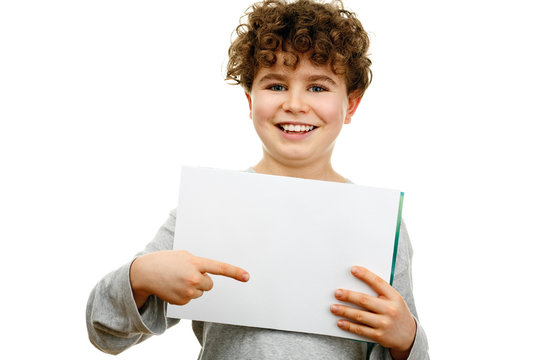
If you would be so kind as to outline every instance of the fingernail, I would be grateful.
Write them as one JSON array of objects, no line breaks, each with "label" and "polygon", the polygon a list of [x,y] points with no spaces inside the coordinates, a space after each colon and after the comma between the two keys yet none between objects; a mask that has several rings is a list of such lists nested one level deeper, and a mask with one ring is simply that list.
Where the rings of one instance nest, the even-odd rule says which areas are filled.
[{"label": "fingernail", "polygon": [[243,281],[247,282],[248,281],[250,277],[248,273],[244,273],[242,276]]},{"label": "fingernail", "polygon": [[359,272],[359,268],[357,266],[353,266],[351,270],[351,271],[353,275],[357,275]]},{"label": "fingernail", "polygon": [[339,327],[343,327],[344,325],[344,321],[340,320],[339,320],[337,324]]},{"label": "fingernail", "polygon": [[331,309],[332,312],[337,312],[338,308],[338,306],[336,305],[332,305],[330,309]]},{"label": "fingernail", "polygon": [[338,299],[339,298],[343,296],[343,291],[341,290],[336,290],[335,295]]}]

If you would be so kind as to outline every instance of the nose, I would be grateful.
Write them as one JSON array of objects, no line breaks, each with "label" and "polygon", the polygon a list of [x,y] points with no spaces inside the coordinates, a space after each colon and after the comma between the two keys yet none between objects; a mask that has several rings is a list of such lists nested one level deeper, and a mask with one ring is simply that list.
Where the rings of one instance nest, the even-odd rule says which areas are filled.
[{"label": "nose", "polygon": [[294,113],[307,113],[310,108],[306,98],[302,91],[297,89],[291,89],[287,92],[287,96],[283,103],[282,107],[284,111]]}]

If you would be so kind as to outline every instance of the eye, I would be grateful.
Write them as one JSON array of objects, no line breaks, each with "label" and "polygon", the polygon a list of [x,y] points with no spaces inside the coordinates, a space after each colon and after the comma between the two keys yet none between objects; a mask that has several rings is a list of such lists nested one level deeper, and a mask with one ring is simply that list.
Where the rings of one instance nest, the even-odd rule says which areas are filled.
[{"label": "eye", "polygon": [[312,92],[322,92],[327,91],[329,90],[324,87],[318,85],[314,85],[309,88],[309,90]]},{"label": "eye", "polygon": [[274,91],[282,91],[286,90],[285,86],[280,84],[275,84],[268,86],[267,89]]}]

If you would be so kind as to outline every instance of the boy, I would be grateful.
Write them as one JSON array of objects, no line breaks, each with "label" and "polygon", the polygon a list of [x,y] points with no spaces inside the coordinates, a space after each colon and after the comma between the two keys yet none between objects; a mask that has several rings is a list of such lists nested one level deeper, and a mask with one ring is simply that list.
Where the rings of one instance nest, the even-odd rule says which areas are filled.
[{"label": "boy", "polygon": [[[349,182],[332,168],[331,155],[337,137],[343,125],[350,122],[371,79],[370,60],[366,57],[369,41],[366,33],[353,13],[344,10],[340,3],[320,4],[310,0],[301,0],[291,3],[269,0],[251,6],[246,22],[237,28],[237,38],[230,47],[227,77],[244,87],[254,126],[263,144],[263,157],[251,170],[260,173],[339,182]],[[412,251],[406,230],[402,224],[393,287],[366,269],[356,266],[351,269],[352,274],[372,287],[379,296],[370,296],[345,289],[336,289],[335,298],[352,306],[334,304],[329,309],[336,317],[337,326],[344,330],[359,334],[376,341],[376,345],[334,337],[193,321],[193,329],[202,346],[199,359],[251,359],[274,358],[315,359],[408,359],[428,359],[426,336],[417,321],[411,286],[410,261]],[[212,288],[211,274],[231,277],[239,281],[249,281],[249,274],[243,269],[211,259],[204,259],[182,250],[172,251],[176,215],[174,211],[154,239],[138,257],[101,280],[91,293],[87,309],[87,322],[90,339],[95,346],[106,352],[118,353],[154,334],[160,334],[179,320],[166,318],[166,302],[181,305],[194,301]]]}]

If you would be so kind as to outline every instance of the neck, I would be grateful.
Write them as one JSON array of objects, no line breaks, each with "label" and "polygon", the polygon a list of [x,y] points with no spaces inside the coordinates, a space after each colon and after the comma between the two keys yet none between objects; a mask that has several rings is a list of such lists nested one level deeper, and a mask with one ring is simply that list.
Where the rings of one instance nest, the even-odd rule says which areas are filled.
[{"label": "neck", "polygon": [[336,172],[332,167],[330,161],[322,164],[293,164],[293,165],[281,163],[267,156],[263,156],[259,163],[252,168],[258,173],[273,175],[285,176],[301,178],[345,183],[348,180]]}]

